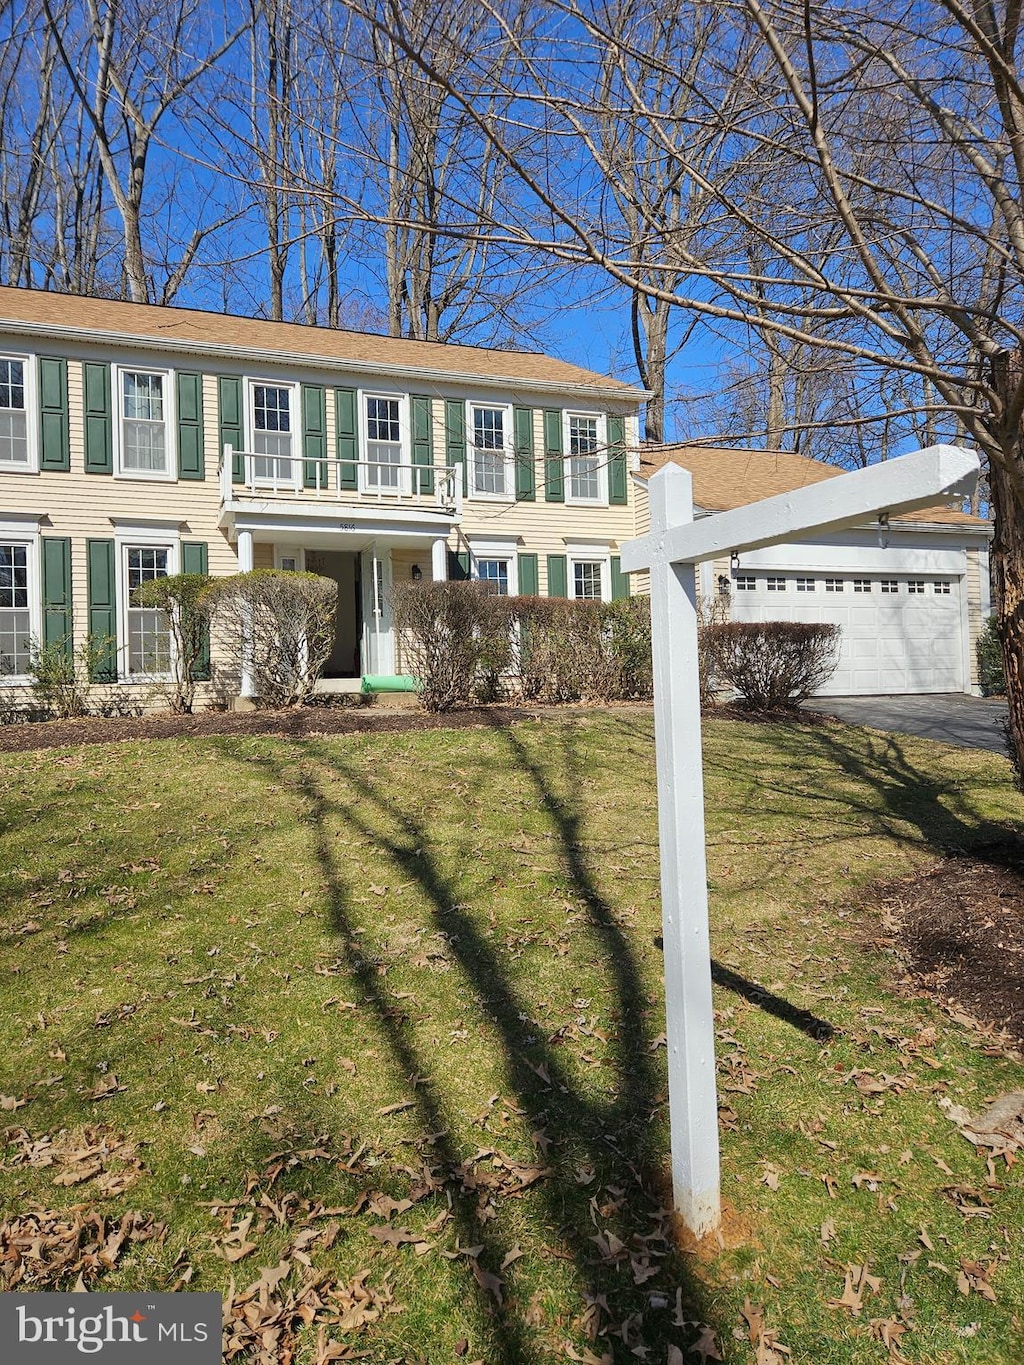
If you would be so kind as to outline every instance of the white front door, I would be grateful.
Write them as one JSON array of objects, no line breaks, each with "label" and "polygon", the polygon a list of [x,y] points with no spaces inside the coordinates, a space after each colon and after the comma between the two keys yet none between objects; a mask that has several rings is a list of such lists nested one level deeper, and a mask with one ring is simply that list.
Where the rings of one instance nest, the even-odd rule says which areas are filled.
[{"label": "white front door", "polygon": [[390,549],[383,547],[375,546],[363,553],[361,559],[361,573],[363,597],[363,646],[364,674],[389,675],[394,673],[394,640],[390,596],[392,585],[392,570]]}]

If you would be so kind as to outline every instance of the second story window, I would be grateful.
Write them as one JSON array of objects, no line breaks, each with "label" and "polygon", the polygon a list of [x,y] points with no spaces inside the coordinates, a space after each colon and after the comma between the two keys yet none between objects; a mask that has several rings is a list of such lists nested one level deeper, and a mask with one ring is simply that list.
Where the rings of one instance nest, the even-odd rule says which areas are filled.
[{"label": "second story window", "polygon": [[365,485],[368,489],[400,491],[401,482],[402,448],[400,411],[400,400],[396,398],[367,396],[365,400],[367,441],[366,452]]},{"label": "second story window", "polygon": [[256,480],[268,480],[295,481],[295,472],[293,465],[293,415],[292,410],[293,394],[290,388],[256,384],[252,388],[254,472]]},{"label": "second story window", "polygon": [[15,468],[28,469],[32,466],[29,442],[26,395],[26,360],[13,358],[0,358],[0,465]]},{"label": "second story window", "polygon": [[568,493],[571,500],[588,501],[603,501],[602,470],[598,425],[598,417],[589,415],[568,414]]},{"label": "second story window", "polygon": [[511,496],[511,473],[506,434],[507,415],[505,408],[472,406],[472,448],[471,463],[473,493],[478,495],[504,497]]},{"label": "second story window", "polygon": [[120,375],[120,464],[123,473],[166,475],[169,471],[165,388],[167,376],[161,373],[121,370]]}]

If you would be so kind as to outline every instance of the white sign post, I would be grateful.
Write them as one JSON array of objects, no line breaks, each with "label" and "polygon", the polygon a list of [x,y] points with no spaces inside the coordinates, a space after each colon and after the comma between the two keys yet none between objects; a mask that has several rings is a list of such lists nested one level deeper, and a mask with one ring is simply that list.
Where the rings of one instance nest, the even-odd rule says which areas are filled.
[{"label": "white sign post", "polygon": [[918,510],[973,491],[980,468],[977,455],[957,447],[938,446],[694,522],[691,474],[669,463],[650,478],[650,533],[621,547],[622,571],[650,569],[655,721],[673,1184],[675,1207],[686,1225],[699,1237],[717,1226],[720,1216],[720,1175],[709,937],[698,665],[696,565],[699,561],[854,526],[876,516]]}]

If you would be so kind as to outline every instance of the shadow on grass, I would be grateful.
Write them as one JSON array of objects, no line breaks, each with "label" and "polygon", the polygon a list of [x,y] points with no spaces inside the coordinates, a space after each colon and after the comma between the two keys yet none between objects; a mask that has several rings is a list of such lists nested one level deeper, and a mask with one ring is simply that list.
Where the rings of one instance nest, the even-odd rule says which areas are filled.
[{"label": "shadow on grass", "polygon": [[[430,822],[409,809],[416,795],[395,792],[385,768],[369,776],[335,748],[305,742],[299,772],[291,766],[288,740],[246,765],[260,764],[269,782],[300,797],[314,855],[326,887],[327,910],[352,986],[360,991],[397,1070],[411,1080],[406,1096],[422,1133],[431,1135],[432,1161],[452,1200],[451,1215],[460,1245],[481,1246],[477,1265],[496,1274],[522,1234],[516,1199],[498,1200],[494,1217],[479,1203],[475,1190],[452,1179],[470,1155],[455,1136],[464,1118],[401,1004],[369,955],[352,914],[352,895],[338,853],[337,828],[372,845],[375,863],[383,862],[422,891],[435,934],[442,935],[461,974],[460,993],[485,1007],[500,1047],[508,1095],[527,1129],[542,1137],[546,1173],[526,1195],[559,1259],[570,1261],[579,1290],[573,1307],[616,1335],[614,1345],[602,1334],[594,1348],[628,1356],[646,1346],[661,1356],[668,1341],[684,1342],[693,1332],[672,1325],[673,1311],[685,1322],[707,1322],[710,1314],[702,1286],[675,1244],[666,1210],[668,1154],[654,1143],[652,1119],[664,1103],[639,963],[588,863],[578,792],[586,778],[573,727],[563,727],[539,753],[513,729],[499,725],[494,732],[512,771],[525,778],[553,842],[562,883],[582,914],[583,932],[615,1002],[619,1022],[607,1044],[610,1055],[601,1096],[581,1087],[564,1061],[558,1032],[544,1039],[530,1015],[535,1007],[513,955],[501,951],[485,928],[488,904],[464,904],[433,850]],[[550,1358],[550,1341],[542,1346],[526,1305],[509,1295],[500,1306],[488,1286],[466,1273],[467,1297],[475,1296],[477,1321],[489,1334],[488,1361],[524,1365]],[[651,1308],[654,1285],[661,1301]]]}]

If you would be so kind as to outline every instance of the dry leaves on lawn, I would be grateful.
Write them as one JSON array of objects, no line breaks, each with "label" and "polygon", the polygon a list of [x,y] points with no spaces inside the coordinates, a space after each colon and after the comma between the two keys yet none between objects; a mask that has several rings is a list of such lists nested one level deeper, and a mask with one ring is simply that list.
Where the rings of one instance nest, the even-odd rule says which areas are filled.
[{"label": "dry leaves on lawn", "polygon": [[53,1290],[70,1283],[76,1278],[87,1288],[105,1272],[114,1268],[125,1251],[133,1245],[164,1237],[166,1228],[147,1215],[130,1210],[117,1219],[108,1219],[96,1210],[78,1206],[67,1210],[34,1210],[3,1221],[0,1225],[0,1289],[6,1292],[13,1290]]}]

